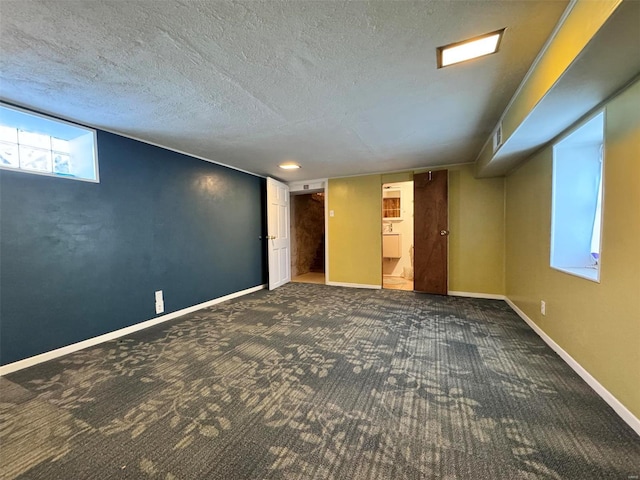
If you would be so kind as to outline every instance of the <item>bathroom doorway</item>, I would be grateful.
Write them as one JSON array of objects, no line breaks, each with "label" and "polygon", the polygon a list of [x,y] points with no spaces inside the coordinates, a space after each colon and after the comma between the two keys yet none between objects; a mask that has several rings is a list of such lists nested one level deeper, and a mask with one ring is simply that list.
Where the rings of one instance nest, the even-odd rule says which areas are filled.
[{"label": "bathroom doorway", "polygon": [[291,251],[291,270],[292,282],[325,284],[325,195],[323,190],[311,193],[292,192],[290,205]]},{"label": "bathroom doorway", "polygon": [[413,272],[414,262],[414,249],[413,245],[414,231],[414,196],[413,181],[382,184],[382,257],[383,289],[414,290]]}]

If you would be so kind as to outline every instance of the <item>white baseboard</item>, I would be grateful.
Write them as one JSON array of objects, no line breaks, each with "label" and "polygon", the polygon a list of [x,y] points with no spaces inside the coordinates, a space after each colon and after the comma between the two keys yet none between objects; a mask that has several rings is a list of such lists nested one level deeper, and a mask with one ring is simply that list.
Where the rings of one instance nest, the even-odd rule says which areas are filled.
[{"label": "white baseboard", "polygon": [[[448,295],[453,296],[490,299],[504,300],[507,298],[503,295],[497,294],[484,293],[470,292],[452,291],[448,291]],[[330,281],[326,281],[326,285],[347,287],[354,288],[376,289],[380,289],[383,287],[380,285],[359,284],[353,283],[336,282]]]},{"label": "white baseboard", "polygon": [[510,307],[552,348],[600,397],[640,436],[640,420],[630,411],[602,385],[585,369],[563,349],[519,308],[508,298],[504,298]]},{"label": "white baseboard", "polygon": [[472,292],[452,291],[448,291],[448,295],[453,296],[467,297],[474,298],[492,299],[499,300],[504,300],[506,299],[505,295],[498,294],[482,293]]},{"label": "white baseboard", "polygon": [[325,281],[326,285],[335,286],[347,287],[352,288],[378,289],[380,289],[383,287],[380,285],[361,284],[351,283],[337,282],[329,281]]},{"label": "white baseboard", "polygon": [[111,332],[76,343],[18,361],[0,367],[0,377],[16,371],[66,355],[74,352],[83,349],[130,334],[173,319],[192,312],[235,298],[264,289],[267,285],[261,285],[240,291],[180,310]]}]

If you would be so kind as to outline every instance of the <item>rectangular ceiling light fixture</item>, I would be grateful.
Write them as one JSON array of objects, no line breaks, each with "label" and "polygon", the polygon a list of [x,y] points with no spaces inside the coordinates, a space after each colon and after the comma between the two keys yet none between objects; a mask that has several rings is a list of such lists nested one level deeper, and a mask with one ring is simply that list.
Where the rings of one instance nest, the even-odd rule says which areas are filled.
[{"label": "rectangular ceiling light fixture", "polygon": [[280,168],[286,170],[293,170],[301,168],[300,165],[294,162],[287,162],[279,165]]},{"label": "rectangular ceiling light fixture", "polygon": [[466,40],[437,48],[437,67],[441,68],[469,60],[475,58],[492,54],[498,51],[505,28],[499,30]]}]

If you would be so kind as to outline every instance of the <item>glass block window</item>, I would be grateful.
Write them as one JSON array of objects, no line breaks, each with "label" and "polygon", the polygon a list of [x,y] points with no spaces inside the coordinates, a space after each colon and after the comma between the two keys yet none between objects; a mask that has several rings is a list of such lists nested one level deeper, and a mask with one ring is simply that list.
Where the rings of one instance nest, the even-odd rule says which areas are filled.
[{"label": "glass block window", "polygon": [[90,129],[6,105],[0,105],[0,168],[17,170],[32,173],[98,182],[98,172],[96,138],[95,130]]}]

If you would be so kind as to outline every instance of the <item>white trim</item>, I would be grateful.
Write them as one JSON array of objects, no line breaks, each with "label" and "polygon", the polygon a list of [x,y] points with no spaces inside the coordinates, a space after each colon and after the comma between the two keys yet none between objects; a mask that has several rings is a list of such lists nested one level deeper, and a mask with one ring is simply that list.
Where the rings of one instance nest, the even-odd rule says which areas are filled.
[{"label": "white trim", "polygon": [[[285,182],[289,187],[290,193],[294,194],[298,194],[313,193],[325,190],[328,178],[322,178],[320,179],[307,180],[299,181],[295,181]],[[304,189],[305,184],[310,188]]]},{"label": "white trim", "polygon": [[[329,224],[328,201],[328,178],[297,182],[288,182],[290,197],[300,193],[305,194],[306,192],[311,193],[316,193],[323,192],[324,194],[324,238],[324,270],[325,280],[329,278]],[[318,183],[321,182],[323,186],[321,188],[311,191],[300,190],[295,192],[290,189],[296,184],[301,184],[312,183],[314,182]],[[293,224],[291,217],[290,219],[290,229]],[[291,210],[290,212],[290,218],[291,216]]]},{"label": "white trim", "polygon": [[[272,242],[267,242],[268,266],[268,286],[269,290],[273,290],[291,281],[291,196],[288,185],[279,181],[272,177],[267,177],[266,182],[266,196],[267,216],[266,220],[267,232],[267,238]],[[284,251],[285,257],[285,266],[286,270],[284,278],[280,266],[281,253]],[[285,236],[280,236],[280,224],[285,223],[284,231],[286,232]],[[283,206],[286,211],[281,217],[281,209]],[[271,231],[272,227],[277,231]],[[282,191],[283,197],[279,196]]]},{"label": "white trim", "polygon": [[448,291],[448,296],[454,296],[476,298],[491,299],[500,300],[504,300],[506,299],[505,295],[488,293],[474,292],[452,291]]},{"label": "white trim", "polygon": [[639,436],[640,434],[640,420],[630,411],[603,386],[585,369],[552,339],[512,301],[507,297],[505,301],[542,339],[549,346],[610,406]]},{"label": "white trim", "polygon": [[325,256],[324,260],[325,264],[324,267],[325,275],[325,284],[327,284],[329,277],[329,190],[328,186],[329,182],[328,178],[325,183],[324,192],[324,228]]},{"label": "white trim", "polygon": [[[451,238],[449,233],[446,237],[447,247],[446,255],[446,266],[447,270],[446,275],[446,284],[447,294],[449,291],[451,277],[450,272],[450,258],[451,254],[450,241]],[[450,211],[449,192],[451,191],[450,186],[450,178],[449,171],[447,168],[446,172],[447,176],[447,190],[446,194],[447,216],[447,223],[446,230],[450,233]],[[414,261],[415,259],[415,219],[414,222],[414,236],[413,240],[414,252]],[[415,197],[414,199],[414,215],[415,213]],[[415,278],[415,268],[414,270],[414,280]],[[415,260],[413,263],[415,264]],[[414,193],[415,195],[415,188]],[[415,286],[415,279],[414,284]]]},{"label": "white trim", "polygon": [[267,285],[258,285],[258,286],[240,291],[183,309],[105,334],[34,356],[2,366],[0,366],[0,377],[15,372],[77,351],[136,332],[198,310],[212,306],[219,303],[264,289]]},{"label": "white trim", "polygon": [[596,283],[600,283],[599,276],[599,266],[587,267],[562,267],[551,265],[550,264],[550,268],[566,274],[585,279]]},{"label": "white trim", "polygon": [[326,281],[326,285],[344,287],[354,288],[375,289],[382,289],[381,285],[360,284],[354,283],[335,282],[331,281]]}]

